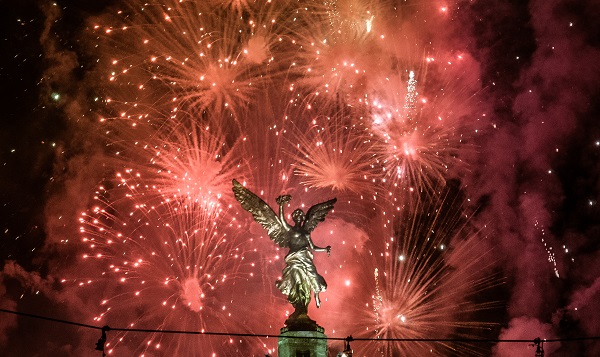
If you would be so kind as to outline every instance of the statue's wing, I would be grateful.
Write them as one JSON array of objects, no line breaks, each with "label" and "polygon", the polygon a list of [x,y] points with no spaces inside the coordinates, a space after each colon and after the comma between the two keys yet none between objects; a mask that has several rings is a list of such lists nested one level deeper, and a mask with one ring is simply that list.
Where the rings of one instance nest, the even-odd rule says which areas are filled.
[{"label": "statue's wing", "polygon": [[319,223],[325,220],[325,217],[332,208],[338,199],[334,198],[324,202],[320,203],[313,206],[307,211],[306,217],[304,222],[303,227],[309,233],[313,231]]},{"label": "statue's wing", "polygon": [[255,221],[260,224],[266,229],[270,238],[281,247],[288,247],[289,245],[286,235],[286,231],[278,216],[269,205],[256,195],[242,185],[237,180],[233,179],[233,190],[236,200],[240,203],[243,208],[252,214]]}]

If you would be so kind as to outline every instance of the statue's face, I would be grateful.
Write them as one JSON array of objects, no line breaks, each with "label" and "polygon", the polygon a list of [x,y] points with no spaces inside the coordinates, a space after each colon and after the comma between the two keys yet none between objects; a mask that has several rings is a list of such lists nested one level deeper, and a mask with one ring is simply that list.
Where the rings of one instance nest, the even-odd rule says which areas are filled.
[{"label": "statue's face", "polygon": [[298,209],[295,209],[292,214],[292,218],[295,223],[302,223],[304,220],[305,216],[302,210]]}]

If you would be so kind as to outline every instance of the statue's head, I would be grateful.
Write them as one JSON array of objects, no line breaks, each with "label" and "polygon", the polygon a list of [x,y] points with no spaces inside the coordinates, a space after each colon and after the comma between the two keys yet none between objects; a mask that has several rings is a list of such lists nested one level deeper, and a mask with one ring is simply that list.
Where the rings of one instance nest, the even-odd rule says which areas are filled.
[{"label": "statue's head", "polygon": [[304,222],[305,216],[304,212],[300,209],[297,209],[293,211],[292,216],[293,221],[297,224]]}]

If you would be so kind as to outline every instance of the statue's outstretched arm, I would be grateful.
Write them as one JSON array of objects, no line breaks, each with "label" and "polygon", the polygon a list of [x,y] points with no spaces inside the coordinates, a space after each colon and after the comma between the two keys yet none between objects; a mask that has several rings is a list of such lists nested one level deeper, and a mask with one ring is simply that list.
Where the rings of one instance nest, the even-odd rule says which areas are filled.
[{"label": "statue's outstretched arm", "polygon": [[309,235],[308,234],[308,239],[309,245],[311,249],[317,252],[327,252],[328,256],[329,254],[330,256],[331,246],[328,245],[327,247],[320,247],[315,245]]},{"label": "statue's outstretched arm", "polygon": [[291,227],[287,222],[285,218],[284,210],[283,206],[288,203],[291,199],[291,195],[282,195],[278,197],[277,196],[276,202],[278,203],[279,207],[279,218],[284,228],[285,229],[289,231]]}]

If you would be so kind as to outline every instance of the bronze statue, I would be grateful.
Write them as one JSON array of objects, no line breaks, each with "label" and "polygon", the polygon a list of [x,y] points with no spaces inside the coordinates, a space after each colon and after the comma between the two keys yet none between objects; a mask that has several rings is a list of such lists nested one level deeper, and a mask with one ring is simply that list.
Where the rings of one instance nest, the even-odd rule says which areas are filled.
[{"label": "bronze statue", "polygon": [[329,256],[331,249],[330,245],[324,248],[316,246],[311,239],[310,234],[320,222],[324,221],[326,215],[333,208],[336,198],[312,206],[305,215],[303,211],[299,209],[294,210],[292,214],[294,226],[290,226],[285,219],[283,206],[291,200],[291,195],[280,195],[276,200],[279,206],[279,216],[274,212],[272,208],[259,197],[233,179],[233,192],[243,208],[252,214],[255,221],[262,225],[267,231],[270,238],[281,247],[290,249],[285,258],[286,266],[283,270],[281,279],[276,282],[277,288],[286,295],[289,302],[294,306],[295,310],[286,321],[286,325],[289,330],[298,329],[316,329],[320,328],[316,323],[308,317],[307,313],[312,291],[314,295],[317,308],[321,304],[319,293],[326,291],[327,285],[323,277],[318,274],[313,262],[313,255],[311,251],[326,252]]}]

